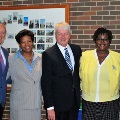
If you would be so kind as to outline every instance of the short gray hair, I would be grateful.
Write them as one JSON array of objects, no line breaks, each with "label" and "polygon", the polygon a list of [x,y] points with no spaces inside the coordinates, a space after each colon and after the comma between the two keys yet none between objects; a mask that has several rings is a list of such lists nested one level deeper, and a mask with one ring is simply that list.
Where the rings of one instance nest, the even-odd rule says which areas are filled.
[{"label": "short gray hair", "polygon": [[67,31],[71,32],[70,27],[70,25],[66,22],[59,22],[61,23],[57,23],[55,26],[55,32],[58,30],[62,29],[65,30],[69,30]]}]

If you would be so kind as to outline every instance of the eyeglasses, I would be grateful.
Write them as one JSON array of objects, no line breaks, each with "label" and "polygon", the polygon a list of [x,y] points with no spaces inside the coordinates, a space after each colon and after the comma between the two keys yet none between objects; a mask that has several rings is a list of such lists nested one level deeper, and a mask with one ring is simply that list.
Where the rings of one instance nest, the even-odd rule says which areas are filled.
[{"label": "eyeglasses", "polygon": [[108,42],[110,40],[107,38],[98,38],[95,40],[100,41]]}]

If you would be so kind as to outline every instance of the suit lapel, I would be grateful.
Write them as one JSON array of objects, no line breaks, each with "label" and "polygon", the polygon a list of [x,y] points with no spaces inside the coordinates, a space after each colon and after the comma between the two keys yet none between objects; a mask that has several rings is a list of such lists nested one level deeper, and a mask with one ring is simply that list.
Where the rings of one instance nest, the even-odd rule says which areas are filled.
[{"label": "suit lapel", "polygon": [[[40,78],[40,77],[42,74],[42,68],[41,59],[38,57],[35,61],[37,62],[34,62],[34,64],[33,69],[31,75],[33,76],[31,76],[35,82],[35,80],[40,80],[36,78]],[[39,61],[39,62],[38,63],[38,61]],[[34,79],[35,78],[37,79]]]},{"label": "suit lapel", "polygon": [[17,59],[16,60],[16,64],[18,64],[19,65],[21,70],[24,69],[24,74],[25,72],[26,76],[29,76],[27,77],[33,80],[33,77],[31,73],[26,66],[23,60],[19,58]]},{"label": "suit lapel", "polygon": [[62,64],[66,64],[66,62],[60,50],[57,45],[56,43],[55,47],[55,51],[56,55],[60,60],[60,61],[64,63]]},{"label": "suit lapel", "polygon": [[56,43],[55,45],[55,49],[54,52],[55,50],[55,55],[56,55],[59,61],[63,66],[65,69],[63,69],[67,71],[65,72],[71,72],[66,62],[66,61],[63,56],[60,50],[57,45]]},{"label": "suit lapel", "polygon": [[[34,62],[34,66],[33,66],[33,69],[31,73],[26,66],[23,60],[22,60],[22,62],[20,61],[19,60],[21,60],[21,59],[18,59],[18,64],[22,64],[20,65],[22,67],[22,69],[24,69],[25,74],[28,76],[28,78],[30,78],[30,80],[36,81],[35,80],[39,80],[37,79],[41,73],[41,71],[39,71],[40,70],[39,67],[41,67],[40,63],[41,64],[41,62],[37,62],[37,65],[36,62]],[[39,61],[40,61],[40,58]],[[38,66],[36,67],[36,66]],[[38,58],[37,58],[38,59]],[[37,68],[38,67],[38,68]],[[39,73],[40,72],[40,73]]]},{"label": "suit lapel", "polygon": [[77,61],[76,62],[77,58],[76,59],[77,55],[76,54],[77,52],[75,48],[72,44],[69,44],[71,48],[74,58],[75,65],[74,66],[74,71],[75,69],[75,68]]}]

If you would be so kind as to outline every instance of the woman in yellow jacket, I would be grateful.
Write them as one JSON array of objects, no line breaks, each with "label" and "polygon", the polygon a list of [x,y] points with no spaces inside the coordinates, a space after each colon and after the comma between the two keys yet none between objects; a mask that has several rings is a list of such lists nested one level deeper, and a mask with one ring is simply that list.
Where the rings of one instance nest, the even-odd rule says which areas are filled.
[{"label": "woman in yellow jacket", "polygon": [[93,36],[93,41],[95,42],[96,48],[95,50],[89,50],[82,53],[82,56],[80,62],[80,70],[79,72],[81,80],[81,85],[82,95],[82,103],[83,107],[82,112],[83,112],[82,117],[83,120],[119,120],[119,100],[120,80],[120,53],[118,53],[114,51],[109,50],[109,47],[111,43],[113,37],[111,31],[106,29],[107,28],[98,28],[95,32]]}]

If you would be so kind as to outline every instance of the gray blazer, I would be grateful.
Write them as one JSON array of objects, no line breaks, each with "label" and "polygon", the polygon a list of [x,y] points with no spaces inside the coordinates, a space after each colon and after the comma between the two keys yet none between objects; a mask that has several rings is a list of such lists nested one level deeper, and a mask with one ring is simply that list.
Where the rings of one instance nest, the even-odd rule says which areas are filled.
[{"label": "gray blazer", "polygon": [[10,107],[15,110],[28,109],[41,108],[42,97],[41,88],[41,84],[42,66],[42,57],[40,53],[38,58],[34,61],[34,65],[32,73],[28,70],[23,60],[19,58],[15,59],[14,54],[9,56],[9,70],[8,75],[7,77],[11,76],[12,82],[12,86],[10,96]]}]

